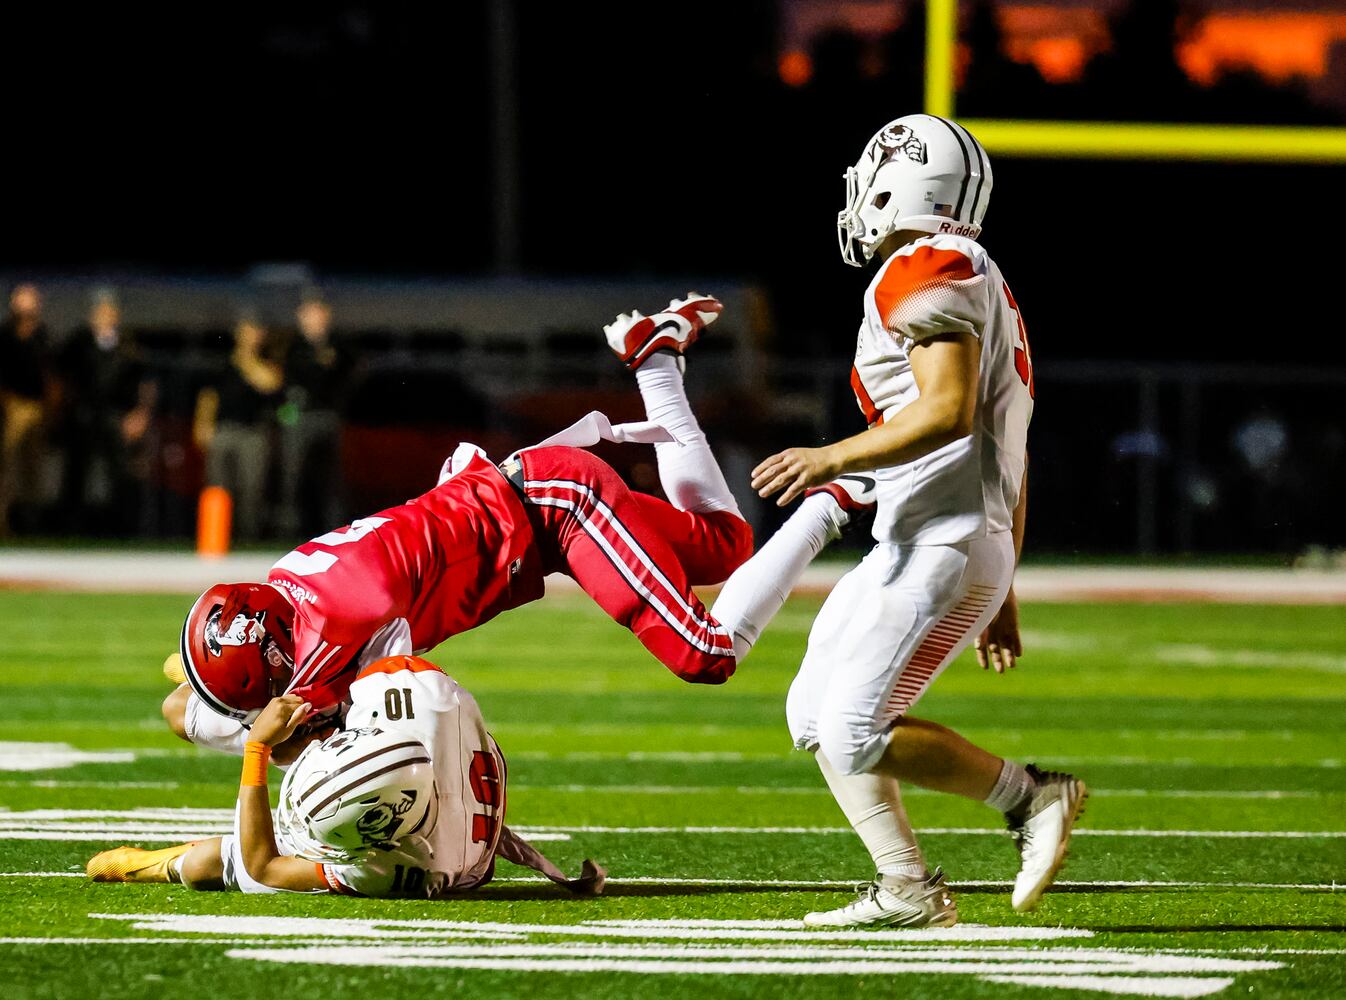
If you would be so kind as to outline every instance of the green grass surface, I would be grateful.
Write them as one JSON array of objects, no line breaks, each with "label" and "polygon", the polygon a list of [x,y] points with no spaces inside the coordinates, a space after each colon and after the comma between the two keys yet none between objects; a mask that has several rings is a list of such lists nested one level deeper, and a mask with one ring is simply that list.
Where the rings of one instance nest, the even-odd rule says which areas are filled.
[{"label": "green grass surface", "polygon": [[[1346,611],[1336,608],[1034,605],[1024,610],[1029,650],[1019,671],[1001,678],[978,670],[969,657],[950,667],[918,710],[997,752],[1080,773],[1095,791],[1062,884],[1032,916],[1012,913],[1005,884],[1016,868],[1012,849],[986,807],[909,788],[905,799],[929,860],[945,867],[958,890],[963,937],[798,939],[771,925],[677,929],[677,920],[786,922],[849,898],[843,886],[872,874],[807,755],[791,752],[783,720],[783,699],[816,604],[793,602],[726,688],[682,685],[584,600],[560,599],[529,607],[442,646],[432,657],[474,692],[510,760],[510,823],[556,838],[538,844],[567,867],[590,855],[610,868],[608,896],[575,901],[506,863],[485,891],[441,902],[196,894],[175,886],[92,885],[81,878],[0,875],[0,980],[12,998],[253,995],[742,996],[1106,996],[1098,988],[1138,995],[1346,996],[1346,890],[1319,887],[1346,881]],[[208,832],[226,813],[174,813],[177,809],[229,810],[236,790],[237,762],[179,744],[161,726],[159,662],[173,649],[184,598],[4,592],[0,597],[0,717],[7,742],[62,743],[89,753],[129,752],[134,760],[0,773],[0,818],[0,871],[79,872],[91,852],[130,839],[119,831],[156,824]],[[1026,938],[1063,929],[1077,936]]]}]

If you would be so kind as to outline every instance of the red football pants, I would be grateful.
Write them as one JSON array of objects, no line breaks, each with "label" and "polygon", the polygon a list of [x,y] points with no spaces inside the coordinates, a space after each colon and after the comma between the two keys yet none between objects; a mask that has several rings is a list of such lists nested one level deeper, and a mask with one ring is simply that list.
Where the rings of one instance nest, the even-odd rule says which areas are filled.
[{"label": "red football pants", "polygon": [[732,635],[710,615],[692,589],[693,584],[720,583],[752,554],[752,531],[746,522],[730,512],[693,513],[679,510],[659,498],[632,492],[609,465],[585,450],[567,447],[547,447],[526,450],[517,455],[523,466],[525,500],[535,513],[534,528],[546,572],[562,572],[572,577],[616,621],[630,629],[652,654],[680,678],[691,682],[722,683],[735,671]]}]

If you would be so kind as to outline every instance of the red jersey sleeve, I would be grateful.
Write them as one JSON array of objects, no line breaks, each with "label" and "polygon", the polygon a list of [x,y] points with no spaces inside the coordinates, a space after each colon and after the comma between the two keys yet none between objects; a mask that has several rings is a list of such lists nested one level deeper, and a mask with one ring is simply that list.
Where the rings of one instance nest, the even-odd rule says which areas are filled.
[{"label": "red jersey sleeve", "polygon": [[[449,637],[479,625],[503,611],[543,596],[542,563],[523,502],[494,464],[477,456],[462,471],[422,496],[311,540],[284,557],[273,568],[268,581],[287,592],[295,606],[295,669],[290,688],[321,710],[343,701],[368,649],[379,656],[430,650]],[[393,649],[378,641],[395,627],[404,629]]]}]

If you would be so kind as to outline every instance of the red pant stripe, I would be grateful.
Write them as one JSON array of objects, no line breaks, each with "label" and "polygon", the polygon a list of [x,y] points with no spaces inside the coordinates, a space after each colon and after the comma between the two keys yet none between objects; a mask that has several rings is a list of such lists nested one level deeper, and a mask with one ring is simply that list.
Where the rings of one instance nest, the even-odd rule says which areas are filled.
[{"label": "red pant stripe", "polygon": [[887,701],[887,708],[895,715],[900,715],[911,706],[955,647],[966,638],[990,603],[983,588],[973,587],[961,601],[933,627],[913,654],[900,675]]}]

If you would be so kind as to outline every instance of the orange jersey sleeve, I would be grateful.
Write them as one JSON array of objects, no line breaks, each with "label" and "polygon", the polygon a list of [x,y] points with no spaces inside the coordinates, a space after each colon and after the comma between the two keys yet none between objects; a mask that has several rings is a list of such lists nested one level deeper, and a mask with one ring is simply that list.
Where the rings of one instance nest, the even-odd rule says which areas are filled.
[{"label": "orange jersey sleeve", "polygon": [[922,241],[910,249],[898,252],[889,260],[873,291],[876,309],[885,328],[893,335],[916,341],[940,334],[966,333],[979,337],[986,321],[987,307],[985,268],[978,266],[977,252],[968,252],[962,247],[939,246]]}]

